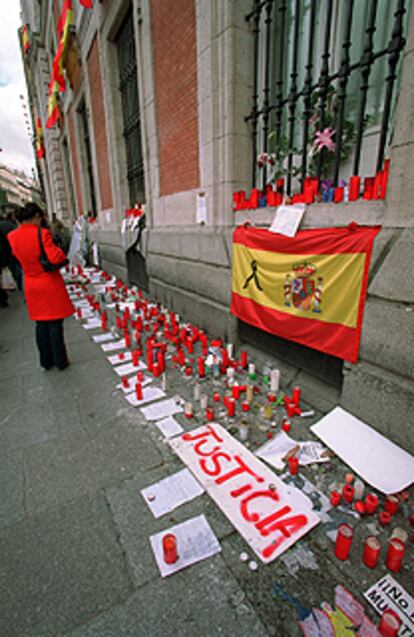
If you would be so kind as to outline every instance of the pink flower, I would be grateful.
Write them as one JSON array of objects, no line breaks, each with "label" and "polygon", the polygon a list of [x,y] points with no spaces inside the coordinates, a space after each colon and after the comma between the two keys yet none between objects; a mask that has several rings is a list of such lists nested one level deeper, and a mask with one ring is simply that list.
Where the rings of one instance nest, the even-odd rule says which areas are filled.
[{"label": "pink flower", "polygon": [[315,141],[314,143],[316,147],[316,151],[319,152],[324,148],[327,148],[332,153],[335,149],[336,145],[332,138],[335,133],[335,129],[330,128],[326,128],[322,131],[317,131],[315,135]]}]

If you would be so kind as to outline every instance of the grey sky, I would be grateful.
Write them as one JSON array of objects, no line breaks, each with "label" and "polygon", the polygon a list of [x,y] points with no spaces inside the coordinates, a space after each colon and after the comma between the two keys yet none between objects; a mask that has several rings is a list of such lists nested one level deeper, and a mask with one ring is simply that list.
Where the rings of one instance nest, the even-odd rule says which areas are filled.
[{"label": "grey sky", "polygon": [[[27,95],[23,67],[18,40],[17,30],[21,24],[20,19],[20,0],[1,0],[0,9],[0,140],[0,146],[3,150],[0,154],[0,162],[8,166],[21,169],[30,175],[34,162],[34,154],[31,139],[32,132],[28,133],[23,112],[29,113],[29,122],[31,123],[30,115],[27,108],[24,112],[22,105],[27,105]],[[20,95],[24,95],[24,100],[20,99]]]}]

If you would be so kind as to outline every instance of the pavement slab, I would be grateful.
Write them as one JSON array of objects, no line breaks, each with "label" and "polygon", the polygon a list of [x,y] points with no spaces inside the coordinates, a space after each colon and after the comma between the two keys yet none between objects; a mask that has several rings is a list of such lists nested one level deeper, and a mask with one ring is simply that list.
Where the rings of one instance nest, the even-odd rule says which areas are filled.
[{"label": "pavement slab", "polygon": [[0,574],[0,634],[6,637],[51,637],[73,629],[111,606],[127,599],[133,591],[132,584],[103,495],[97,495],[75,500],[62,506],[50,509],[0,531],[0,552],[2,559]]},{"label": "pavement slab", "polygon": [[12,524],[24,516],[24,484],[23,461],[23,455],[22,451],[9,451],[4,454],[3,450],[0,454],[0,483],[1,487],[0,508],[0,527]]},{"label": "pavement slab", "polygon": [[157,577],[141,588],[126,602],[103,614],[88,624],[66,634],[65,637],[143,637],[147,635],[154,637],[165,637],[170,634],[182,637],[193,637],[197,635],[212,637],[266,637],[268,632],[243,594],[236,580],[231,574],[219,554],[208,560],[199,563],[170,577],[161,580]]},{"label": "pavement slab", "polygon": [[102,429],[94,438],[90,438],[84,433],[75,432],[58,440],[35,446],[25,452],[26,502],[27,510],[31,512],[63,502],[95,491],[102,487],[132,476],[139,472],[161,464],[161,457],[152,442],[136,427],[127,422],[123,423],[115,422],[114,425]]}]

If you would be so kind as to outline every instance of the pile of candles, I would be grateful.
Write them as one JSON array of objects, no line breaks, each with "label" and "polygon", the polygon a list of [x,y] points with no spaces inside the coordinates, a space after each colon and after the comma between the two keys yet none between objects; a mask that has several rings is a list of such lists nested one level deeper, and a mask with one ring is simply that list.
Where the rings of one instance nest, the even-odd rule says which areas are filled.
[{"label": "pile of candles", "polygon": [[235,211],[260,208],[268,206],[273,207],[278,206],[283,203],[287,205],[299,203],[312,204],[316,202],[335,203],[346,201],[357,201],[361,196],[365,200],[377,200],[386,198],[390,162],[387,158],[384,162],[384,168],[372,177],[366,177],[362,180],[360,176],[354,175],[349,178],[349,186],[341,180],[339,186],[328,185],[321,188],[317,177],[308,177],[304,178],[302,193],[296,193],[291,196],[286,196],[284,192],[284,179],[278,179],[275,186],[267,185],[264,191],[253,188],[248,198],[244,190],[233,193],[233,207]]}]

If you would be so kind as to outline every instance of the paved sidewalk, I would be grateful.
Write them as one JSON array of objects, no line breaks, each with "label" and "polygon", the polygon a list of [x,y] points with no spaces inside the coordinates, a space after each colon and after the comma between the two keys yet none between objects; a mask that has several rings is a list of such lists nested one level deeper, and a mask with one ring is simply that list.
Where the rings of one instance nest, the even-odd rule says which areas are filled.
[{"label": "paved sidewalk", "polygon": [[[2,637],[43,637],[61,635],[68,637],[211,636],[296,636],[302,634],[297,623],[300,614],[299,599],[303,609],[318,606],[325,600],[332,603],[335,585],[342,583],[362,601],[361,593],[386,572],[383,566],[374,572],[362,568],[360,558],[340,564],[333,556],[333,544],[326,534],[328,526],[321,525],[280,559],[253,572],[239,559],[242,551],[253,553],[206,493],[168,515],[155,520],[138,491],[184,466],[162,440],[157,427],[144,421],[138,410],[130,407],[115,387],[117,380],[100,347],[93,342],[89,333],[71,318],[64,322],[71,365],[67,370],[43,372],[38,365],[34,341],[34,324],[28,320],[22,299],[17,292],[11,295],[10,308],[0,311],[0,631]],[[149,535],[204,512],[220,542],[223,552],[168,578],[161,579],[149,546]],[[307,472],[310,478],[324,475],[326,486],[339,476],[337,463],[335,473],[325,474],[320,466]],[[413,550],[399,579],[409,590]],[[367,535],[366,529],[360,529],[358,540]],[[185,397],[186,388],[183,382],[179,392]]]}]

